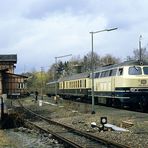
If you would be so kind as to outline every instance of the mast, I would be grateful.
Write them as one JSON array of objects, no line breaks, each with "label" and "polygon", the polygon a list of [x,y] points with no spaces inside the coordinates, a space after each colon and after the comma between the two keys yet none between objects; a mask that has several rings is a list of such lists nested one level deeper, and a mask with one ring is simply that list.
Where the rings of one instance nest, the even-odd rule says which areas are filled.
[{"label": "mast", "polygon": [[139,61],[142,62],[142,52],[141,43],[142,35],[140,35],[139,40]]}]

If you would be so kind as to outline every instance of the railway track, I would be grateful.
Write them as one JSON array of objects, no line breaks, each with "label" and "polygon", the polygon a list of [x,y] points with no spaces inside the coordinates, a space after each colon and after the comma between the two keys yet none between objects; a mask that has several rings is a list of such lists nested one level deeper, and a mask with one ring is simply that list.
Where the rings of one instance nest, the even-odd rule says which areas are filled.
[{"label": "railway track", "polygon": [[[29,118],[27,119],[26,123],[40,130],[40,131],[52,134],[53,136],[54,137],[60,141],[62,141],[63,144],[67,146],[64,147],[87,147],[91,148],[91,147],[95,148],[102,147],[107,148],[105,147],[116,148],[128,148],[128,146],[115,143],[111,141],[106,140],[88,133],[84,132],[81,131],[72,127],[57,122],[47,118],[41,115],[37,114],[31,110],[26,108],[22,105],[20,101],[19,100],[19,105],[22,107],[25,112],[25,113],[29,114]],[[34,121],[30,121],[32,120],[32,116],[35,120]]]}]

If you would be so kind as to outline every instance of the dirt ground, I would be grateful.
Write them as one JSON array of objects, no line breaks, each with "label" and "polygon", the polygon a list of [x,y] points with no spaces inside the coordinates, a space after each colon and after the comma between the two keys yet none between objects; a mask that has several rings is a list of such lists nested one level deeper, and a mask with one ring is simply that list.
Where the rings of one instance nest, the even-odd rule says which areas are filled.
[{"label": "dirt ground", "polygon": [[11,147],[16,147],[16,144],[11,140],[10,140],[8,136],[4,130],[0,130],[0,148],[3,148],[8,147],[6,148]]}]

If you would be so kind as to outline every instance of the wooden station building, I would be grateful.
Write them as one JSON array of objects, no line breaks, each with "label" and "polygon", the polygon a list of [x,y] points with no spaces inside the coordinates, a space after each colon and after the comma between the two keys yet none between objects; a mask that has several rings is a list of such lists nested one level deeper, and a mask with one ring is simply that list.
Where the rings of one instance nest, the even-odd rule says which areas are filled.
[{"label": "wooden station building", "polygon": [[22,75],[16,74],[15,75],[14,71],[16,67],[15,65],[17,62],[17,55],[15,54],[11,54],[7,55],[0,55],[0,96],[3,96],[1,95],[6,94],[8,98],[13,98],[21,96],[27,95],[27,77]]}]

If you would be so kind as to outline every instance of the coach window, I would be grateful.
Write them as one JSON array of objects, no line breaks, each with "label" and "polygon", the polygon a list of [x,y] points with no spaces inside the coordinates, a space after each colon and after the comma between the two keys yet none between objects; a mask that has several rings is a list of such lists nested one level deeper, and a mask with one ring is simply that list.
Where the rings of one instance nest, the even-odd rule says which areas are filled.
[{"label": "coach window", "polygon": [[84,81],[84,86],[86,89],[86,78]]},{"label": "coach window", "polygon": [[71,88],[71,82],[69,82],[70,84],[69,83],[69,88]]},{"label": "coach window", "polygon": [[85,80],[83,80],[82,83],[82,87],[85,87]]},{"label": "coach window", "polygon": [[65,82],[66,84],[65,88],[67,88],[67,82]]},{"label": "coach window", "polygon": [[80,89],[82,86],[82,80],[80,80]]},{"label": "coach window", "polygon": [[66,84],[64,80],[63,85],[63,89],[65,89],[66,85],[65,87]]},{"label": "coach window", "polygon": [[141,75],[142,73],[141,67],[132,66],[134,67],[129,67],[129,72],[128,70],[129,75]]},{"label": "coach window", "polygon": [[123,68],[119,68],[118,71],[118,76],[123,75]]}]

